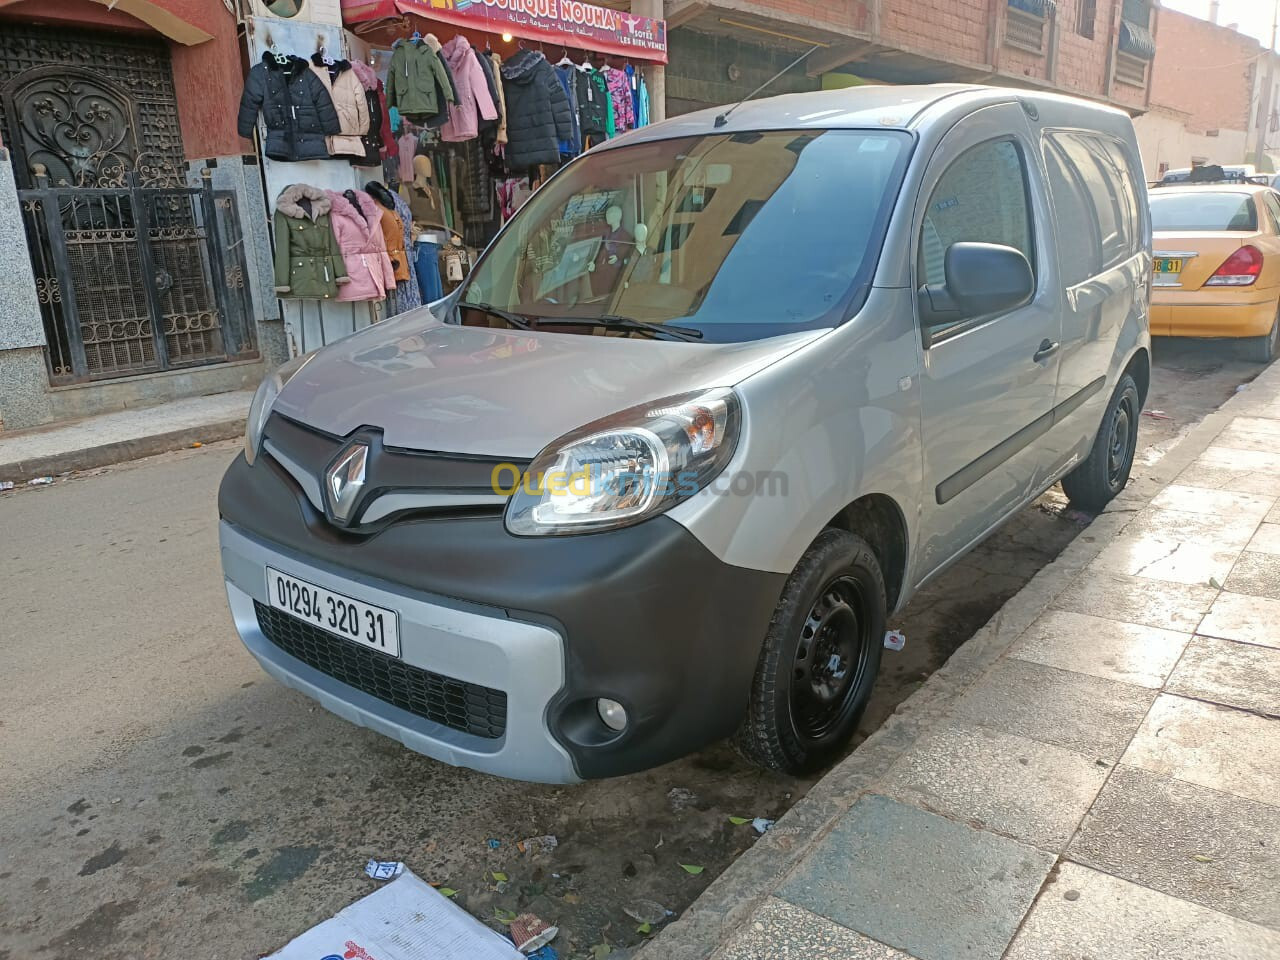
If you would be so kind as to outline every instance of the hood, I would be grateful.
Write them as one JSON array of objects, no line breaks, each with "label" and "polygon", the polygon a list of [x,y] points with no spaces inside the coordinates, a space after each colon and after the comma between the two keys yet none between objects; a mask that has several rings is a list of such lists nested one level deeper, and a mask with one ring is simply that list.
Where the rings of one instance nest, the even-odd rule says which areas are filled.
[{"label": "hood", "polygon": [[[280,194],[276,203],[276,209],[288,217],[295,219],[308,219],[315,221],[318,217],[329,213],[331,209],[331,202],[326,192],[316,187],[304,184],[293,184],[285,188]],[[310,201],[310,210],[309,214],[300,202],[304,199]]]},{"label": "hood", "polygon": [[390,210],[395,209],[395,194],[382,184],[376,181],[371,181],[365,184],[365,192],[382,206]]},{"label": "hood", "polygon": [[459,67],[464,63],[467,53],[471,51],[470,43],[465,36],[459,34],[441,47],[440,53],[452,69]]},{"label": "hood", "polygon": [[542,53],[528,49],[520,51],[504,62],[501,68],[501,73],[504,81],[521,84],[527,84],[532,81],[535,73],[541,63],[547,62],[545,57]]},{"label": "hood", "polygon": [[424,308],[375,325],[319,351],[287,384],[273,408],[285,416],[331,434],[344,436],[363,426],[382,428],[386,445],[410,449],[527,460],[567,432],[630,406],[693,390],[733,385],[829,331],[817,330],[741,344],[699,344],[616,337],[552,334],[443,324]]},{"label": "hood", "polygon": [[326,64],[320,52],[318,50],[311,58],[311,62],[316,68],[334,71],[337,75],[353,68],[351,62],[344,59],[335,59],[332,64]]},{"label": "hood", "polygon": [[350,219],[367,228],[379,225],[381,212],[372,197],[360,190],[354,190],[353,192],[360,206],[359,210],[350,202],[344,194],[336,191],[324,191],[331,204],[332,213],[336,216]]},{"label": "hood", "polygon": [[300,57],[290,54],[285,56],[285,61],[281,62],[271,51],[267,51],[262,58],[262,62],[268,70],[281,71],[292,77],[309,68],[308,61]]},{"label": "hood", "polygon": [[377,73],[367,64],[359,60],[351,61],[351,67],[360,81],[363,87],[367,91],[377,91],[379,84],[379,79]]}]

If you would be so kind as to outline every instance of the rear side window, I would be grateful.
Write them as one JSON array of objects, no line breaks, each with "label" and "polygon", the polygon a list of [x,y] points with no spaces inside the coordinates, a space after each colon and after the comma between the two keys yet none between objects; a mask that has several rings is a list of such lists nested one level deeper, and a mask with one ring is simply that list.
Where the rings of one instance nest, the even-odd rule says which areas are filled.
[{"label": "rear side window", "polygon": [[1023,252],[1035,268],[1031,215],[1028,203],[1025,166],[1020,151],[1012,141],[1003,140],[981,144],[961,154],[943,174],[934,190],[925,213],[918,260],[920,285],[945,282],[945,253],[956,242],[984,242],[1010,246]]},{"label": "rear side window", "polygon": [[1202,192],[1198,190],[1179,190],[1175,188],[1170,190],[1153,191],[1150,201],[1153,230],[1169,232],[1208,231],[1255,232],[1258,228],[1258,211],[1252,195],[1235,192]]},{"label": "rear side window", "polygon": [[1142,229],[1139,194],[1131,166],[1120,143],[1107,137],[1077,132],[1052,132],[1045,135],[1044,146],[1050,188],[1058,218],[1061,237],[1063,279],[1066,286],[1079,283],[1128,259],[1139,249]]}]

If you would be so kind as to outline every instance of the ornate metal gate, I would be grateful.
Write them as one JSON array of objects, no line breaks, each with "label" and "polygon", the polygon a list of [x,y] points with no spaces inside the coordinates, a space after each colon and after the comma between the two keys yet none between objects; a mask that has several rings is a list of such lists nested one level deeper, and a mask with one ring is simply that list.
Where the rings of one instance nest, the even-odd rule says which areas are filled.
[{"label": "ornate metal gate", "polygon": [[14,168],[47,339],[50,380],[56,384],[133,375],[254,356],[253,327],[240,229],[231,194],[214,191],[207,176],[188,186],[166,47],[150,40],[33,27],[0,29],[0,100],[3,104],[3,137],[14,151]]}]

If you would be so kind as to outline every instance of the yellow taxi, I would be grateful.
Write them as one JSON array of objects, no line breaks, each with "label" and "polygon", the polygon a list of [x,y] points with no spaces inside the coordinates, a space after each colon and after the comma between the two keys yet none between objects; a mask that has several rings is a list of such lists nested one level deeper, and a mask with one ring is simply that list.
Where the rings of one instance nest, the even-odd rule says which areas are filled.
[{"label": "yellow taxi", "polygon": [[1239,338],[1249,358],[1266,364],[1276,357],[1280,310],[1280,193],[1270,187],[1237,180],[1218,183],[1157,187],[1150,190],[1150,206],[1154,235],[1154,270],[1150,326],[1152,335],[1200,338]]}]

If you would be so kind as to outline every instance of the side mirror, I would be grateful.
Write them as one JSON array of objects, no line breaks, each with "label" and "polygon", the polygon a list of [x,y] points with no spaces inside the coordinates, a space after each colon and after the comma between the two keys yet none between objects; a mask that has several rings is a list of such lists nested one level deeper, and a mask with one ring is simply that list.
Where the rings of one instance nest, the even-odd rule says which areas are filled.
[{"label": "side mirror", "polygon": [[922,323],[927,327],[937,326],[972,318],[1006,312],[1027,304],[1034,294],[1035,286],[1033,271],[1025,255],[1014,248],[1002,245],[974,242],[958,242],[947,248],[945,259],[946,284],[927,284],[921,290],[920,302]]}]

